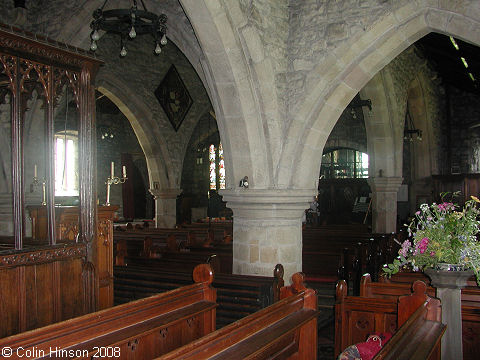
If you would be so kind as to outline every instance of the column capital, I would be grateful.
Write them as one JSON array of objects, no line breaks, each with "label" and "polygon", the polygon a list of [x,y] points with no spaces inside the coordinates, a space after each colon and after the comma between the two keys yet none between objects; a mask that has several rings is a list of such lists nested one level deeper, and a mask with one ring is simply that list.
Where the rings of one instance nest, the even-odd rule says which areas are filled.
[{"label": "column capital", "polygon": [[149,189],[150,194],[154,197],[155,200],[160,199],[173,199],[180,195],[181,194],[183,190],[181,189]]},{"label": "column capital", "polygon": [[371,177],[367,179],[370,186],[374,192],[398,192],[399,188],[403,181],[403,177]]},{"label": "column capital", "polygon": [[305,209],[308,208],[310,203],[318,193],[318,189],[252,189],[220,190],[220,194],[227,203],[227,206],[233,210],[235,218],[256,219],[260,220],[275,219],[296,219],[301,218]]}]

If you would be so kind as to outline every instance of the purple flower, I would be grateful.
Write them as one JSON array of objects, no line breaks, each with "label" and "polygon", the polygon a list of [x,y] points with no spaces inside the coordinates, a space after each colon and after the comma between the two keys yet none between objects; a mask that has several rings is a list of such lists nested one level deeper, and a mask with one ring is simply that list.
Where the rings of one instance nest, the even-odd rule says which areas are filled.
[{"label": "purple flower", "polygon": [[421,212],[420,211],[416,211],[418,212],[415,212],[415,215],[419,216]]},{"label": "purple flower", "polygon": [[408,256],[407,255],[408,249],[410,248],[411,244],[412,243],[408,240],[405,240],[402,244],[402,246],[400,250],[399,249],[399,254],[400,254],[404,257]]}]

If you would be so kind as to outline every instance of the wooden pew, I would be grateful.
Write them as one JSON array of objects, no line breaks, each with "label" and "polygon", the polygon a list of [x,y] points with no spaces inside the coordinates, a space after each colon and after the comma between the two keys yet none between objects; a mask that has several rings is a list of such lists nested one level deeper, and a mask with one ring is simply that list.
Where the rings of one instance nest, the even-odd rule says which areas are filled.
[{"label": "wooden pew", "polygon": [[274,304],[249,316],[227,326],[158,358],[163,360],[184,359],[247,359],[316,359],[317,349],[317,326],[316,322],[317,312],[316,296],[313,290],[305,288],[303,281],[303,274],[297,273],[292,276],[292,286],[281,288],[281,300]]},{"label": "wooden pew", "polygon": [[[387,290],[383,291],[376,289],[378,293],[382,293],[381,297],[357,296],[347,296],[347,286],[345,281],[341,280],[337,285],[336,321],[335,326],[335,357],[348,346],[358,343],[364,342],[368,336],[376,332],[386,332],[395,333],[391,340],[388,350],[383,352],[380,358],[399,359],[425,359],[431,356],[431,359],[439,359],[440,339],[445,329],[440,322],[441,316],[439,301],[429,296],[427,286],[421,281],[416,282],[413,288],[413,294],[410,290],[407,295],[395,296],[399,288],[388,289],[390,284],[386,286]],[[397,357],[400,351],[410,354],[405,357]],[[397,324],[406,326],[397,331]],[[413,311],[417,308],[421,309],[411,317]],[[368,294],[364,288],[363,295]],[[423,335],[430,333],[429,337]],[[415,353],[416,349],[421,352]]]},{"label": "wooden pew", "polygon": [[30,358],[40,359],[57,358],[79,359],[92,358],[139,359],[151,359],[188,343],[213,331],[215,326],[216,291],[212,288],[213,274],[209,266],[204,264],[196,267],[193,276],[195,283],[169,292],[68,320],[31,331],[0,339],[0,348],[9,347],[12,351],[11,359]]},{"label": "wooden pew", "polygon": [[[279,264],[275,268],[272,277],[223,274],[216,274],[212,285],[217,291],[217,328],[222,327],[272,304],[280,298],[280,289],[283,285],[283,266]],[[118,267],[114,266],[114,275],[115,303],[119,304],[173,289],[188,284],[192,282],[191,275],[187,273],[168,271],[135,266]]]},{"label": "wooden pew", "polygon": [[446,329],[446,325],[441,322],[441,306],[439,300],[426,295],[426,284],[420,281],[416,281],[413,286],[413,294],[409,296],[403,296],[398,299],[398,325],[400,327],[393,336],[375,357],[376,360],[399,359],[419,360],[428,359],[441,359],[441,338]]},{"label": "wooden pew", "polygon": [[[462,318],[462,333],[463,355],[463,360],[473,360],[478,358],[478,354],[480,354],[480,289],[477,284],[474,277],[473,277],[468,280],[468,286],[462,289],[461,294]],[[399,272],[390,278],[380,277],[381,281],[393,284],[401,284],[405,287],[409,286],[414,282],[419,279],[429,284],[430,280],[427,276],[420,272]]]},{"label": "wooden pew", "polygon": [[[378,272],[382,265],[395,257],[398,245],[394,242],[395,234],[374,234],[366,232],[361,228],[357,230],[353,228],[341,229],[337,227],[322,227],[318,228],[307,228],[302,231],[302,237],[303,245],[302,250],[303,264],[303,270],[309,278],[328,278],[345,279],[353,282],[353,292],[358,295],[361,275],[367,272],[374,274],[375,279]],[[320,263],[326,264],[318,271],[314,265]],[[315,261],[316,257],[321,261]]]},{"label": "wooden pew", "polygon": [[170,271],[181,272],[190,274],[195,266],[204,263],[209,263],[215,273],[221,273],[220,263],[218,257],[214,254],[210,255],[198,254],[187,252],[182,253],[166,253],[162,254],[162,257],[157,257],[153,258],[133,256],[128,256],[124,258],[124,262],[125,266],[129,266],[133,265],[137,267],[142,266],[156,269],[156,271]]}]

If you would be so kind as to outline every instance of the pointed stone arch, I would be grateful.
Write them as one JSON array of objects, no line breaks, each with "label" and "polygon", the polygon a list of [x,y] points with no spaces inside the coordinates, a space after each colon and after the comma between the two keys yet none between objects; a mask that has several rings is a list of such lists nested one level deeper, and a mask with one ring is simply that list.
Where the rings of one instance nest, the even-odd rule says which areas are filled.
[{"label": "pointed stone arch", "polygon": [[[318,176],[321,152],[330,132],[344,109],[357,93],[386,65],[410,45],[428,33],[434,31],[454,36],[474,44],[480,45],[480,21],[471,14],[479,14],[478,6],[472,2],[459,7],[454,4],[432,4],[427,1],[421,1],[417,4],[409,3],[386,15],[365,32],[351,37],[347,42],[339,47],[312,70],[309,78],[314,79],[307,85],[309,95],[300,103],[295,106],[293,120],[288,132],[288,139],[285,144],[279,168],[279,182],[285,186],[293,186],[301,188],[311,188],[315,186]],[[392,132],[391,125],[387,122],[383,124],[385,135]],[[382,156],[395,157],[393,148],[388,155],[383,152]],[[319,81],[319,73],[323,78]],[[397,163],[395,173],[399,169]],[[331,69],[325,73],[324,69]]]},{"label": "pointed stone arch", "polygon": [[145,107],[142,101],[137,98],[135,94],[129,92],[127,86],[120,84],[118,80],[104,76],[97,79],[97,90],[106,95],[119,109],[123,113],[130,123],[132,127],[146,158],[150,187],[153,188],[156,182],[158,187],[165,189],[175,188],[177,184],[172,184],[172,180],[173,176],[169,175],[168,170],[172,168],[169,158],[165,140],[160,137],[153,137],[151,119],[151,114]]}]

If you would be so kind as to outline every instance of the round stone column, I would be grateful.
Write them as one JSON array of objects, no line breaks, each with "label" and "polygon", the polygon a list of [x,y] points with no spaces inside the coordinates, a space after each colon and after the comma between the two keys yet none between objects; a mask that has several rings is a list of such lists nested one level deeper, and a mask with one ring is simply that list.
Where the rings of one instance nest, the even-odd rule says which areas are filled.
[{"label": "round stone column", "polygon": [[284,266],[285,273],[284,278],[287,284],[291,281],[291,274],[302,270],[302,215],[316,194],[318,190],[273,190],[239,189],[220,191],[229,208],[233,210],[233,273],[238,274],[272,276],[275,265],[279,263]]},{"label": "round stone column", "polygon": [[178,195],[180,195],[182,191],[181,189],[149,189],[149,192],[153,195],[155,202],[155,227],[160,228],[173,228],[176,224],[176,202]]},{"label": "round stone column", "polygon": [[372,232],[377,233],[387,233],[396,232],[397,218],[397,194],[403,179],[400,177],[377,177],[373,178],[369,178],[368,181],[372,191]]}]

